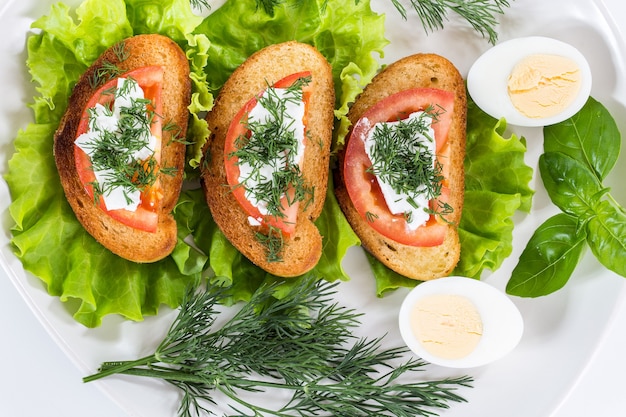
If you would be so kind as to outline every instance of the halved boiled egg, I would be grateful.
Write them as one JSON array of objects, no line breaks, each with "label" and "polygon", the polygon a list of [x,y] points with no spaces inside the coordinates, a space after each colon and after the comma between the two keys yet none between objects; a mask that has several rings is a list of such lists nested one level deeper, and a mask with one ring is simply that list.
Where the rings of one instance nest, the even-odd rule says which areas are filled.
[{"label": "halved boiled egg", "polygon": [[467,85],[470,96],[479,107],[488,114],[498,119],[504,117],[508,124],[523,126],[546,126],[561,122],[577,113],[584,105],[591,93],[592,77],[589,65],[582,53],[570,44],[551,38],[536,36],[508,40],[493,47],[480,56],[471,67],[467,77]]},{"label": "halved boiled egg", "polygon": [[518,309],[509,297],[494,287],[482,281],[463,277],[445,277],[421,283],[408,293],[401,306],[399,316],[400,333],[408,347],[421,358],[430,363],[453,368],[470,368],[484,365],[501,358],[514,349],[519,342],[523,332],[523,319]]}]

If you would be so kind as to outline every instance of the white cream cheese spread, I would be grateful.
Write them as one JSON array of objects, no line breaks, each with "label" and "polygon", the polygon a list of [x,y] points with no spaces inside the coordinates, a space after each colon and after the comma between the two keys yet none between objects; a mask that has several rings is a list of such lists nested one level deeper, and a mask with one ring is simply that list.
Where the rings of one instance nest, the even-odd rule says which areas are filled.
[{"label": "white cream cheese spread", "polygon": [[[93,108],[89,110],[89,126],[88,131],[77,138],[75,144],[87,154],[92,160],[102,141],[106,140],[112,145],[111,152],[122,151],[127,151],[114,147],[121,142],[112,139],[124,135],[123,128],[120,122],[124,113],[132,109],[137,109],[137,100],[144,100],[144,91],[135,80],[128,78],[118,78],[114,101],[111,108],[98,104]],[[97,169],[94,165],[94,173],[107,210],[125,209],[131,211],[135,211],[141,202],[140,191],[135,187],[124,186],[114,184],[115,172],[114,167],[107,168],[99,165]],[[145,119],[138,119],[132,122],[130,127],[138,130],[133,137],[135,143],[128,157],[128,164],[134,161],[143,161],[151,157],[155,152],[157,140],[151,133],[147,110],[144,105],[144,109],[141,113]],[[137,112],[133,110],[134,118]]]},{"label": "white cream cheese spread", "polygon": [[[262,215],[268,215],[268,196],[255,191],[260,183],[271,181],[275,174],[285,170],[288,166],[299,165],[305,153],[305,128],[304,124],[305,104],[301,97],[301,90],[285,88],[278,88],[270,87],[264,92],[248,115],[248,126],[263,125],[271,126],[283,136],[292,138],[293,143],[274,155],[271,159],[263,161],[259,158],[252,161],[245,161],[240,158],[239,167],[239,183],[244,185],[246,192],[246,197],[253,206],[257,207]],[[259,225],[262,219],[249,218],[249,224],[254,225]],[[255,132],[253,128],[251,142],[255,139]]]},{"label": "white cream cheese spread", "polygon": [[[391,213],[396,215],[403,214],[407,220],[407,227],[411,230],[416,230],[418,227],[423,226],[430,217],[429,206],[430,198],[425,191],[427,186],[424,186],[410,194],[405,192],[399,192],[394,189],[393,184],[383,178],[382,176],[376,175],[377,180],[386,203]],[[368,135],[364,139],[366,153],[374,165],[375,157],[373,154],[373,148],[376,142],[375,138],[378,131],[382,129],[388,129],[392,130],[398,128],[401,124],[422,118],[428,120],[426,127],[423,131],[416,131],[414,139],[407,150],[414,153],[419,152],[427,152],[431,155],[434,165],[435,157],[435,140],[434,131],[432,127],[432,117],[426,112],[419,111],[410,114],[407,119],[400,121],[377,123],[369,130]],[[405,172],[400,175],[413,175],[409,172]]]}]

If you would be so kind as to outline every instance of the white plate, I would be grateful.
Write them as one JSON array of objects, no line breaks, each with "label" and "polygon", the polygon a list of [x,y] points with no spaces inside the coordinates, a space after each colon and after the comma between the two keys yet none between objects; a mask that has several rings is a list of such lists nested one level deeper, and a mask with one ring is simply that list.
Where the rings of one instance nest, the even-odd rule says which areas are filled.
[{"label": "white plate", "polygon": [[[459,392],[469,401],[465,404],[451,404],[451,410],[433,410],[446,417],[505,416],[510,417],[551,416],[567,395],[605,334],[606,324],[623,298],[624,279],[601,268],[591,255],[586,255],[567,287],[552,295],[537,299],[513,299],[524,315],[525,333],[519,346],[513,353],[491,365],[467,371],[454,371],[430,365],[422,376],[432,378],[469,374],[475,378],[474,388]],[[34,314],[83,376],[94,371],[102,361],[135,358],[152,352],[174,315],[172,311],[162,310],[160,315],[139,323],[124,322],[114,317],[107,318],[99,329],[87,329],[74,322],[59,299],[48,296],[39,280],[24,272],[9,248],[9,195],[5,182],[0,180],[0,207],[3,228],[0,237],[0,264]],[[515,0],[503,19],[499,31],[501,41],[518,36],[541,35],[563,40],[576,46],[589,60],[594,76],[592,95],[608,107],[619,122],[622,132],[626,132],[626,94],[623,80],[626,75],[623,40],[616,34],[615,26],[606,19],[602,5],[592,0]],[[49,3],[32,0],[9,0],[0,10],[0,74],[3,90],[0,106],[0,173],[6,173],[8,159],[13,151],[11,143],[17,129],[25,127],[31,116],[26,106],[34,93],[24,66],[24,42],[30,21],[49,11]],[[452,19],[447,30],[425,36],[413,15],[407,23],[401,20],[388,0],[373,0],[375,9],[388,11],[388,36],[392,41],[384,60],[390,62],[409,53],[421,51],[439,53],[451,59],[465,76],[471,64],[489,45],[465,26]],[[343,304],[367,312],[360,333],[375,336],[387,331],[389,345],[401,344],[395,317],[405,290],[379,300],[374,296],[374,285],[359,248],[350,252],[346,265],[353,279],[339,288]],[[115,377],[98,384],[122,408],[124,415],[140,417],[170,417],[175,415],[180,395],[165,384],[155,381]],[[532,185],[538,190],[530,216],[518,216],[515,233],[514,252],[497,273],[484,279],[502,289],[528,237],[543,220],[555,212],[536,178]],[[540,129],[520,129],[516,132],[526,136],[529,144],[527,162],[534,167],[541,150]],[[626,190],[616,184],[626,173],[626,164],[622,155],[608,181],[619,201],[626,202]],[[75,392],[61,390],[57,393],[72,403]],[[16,333],[5,337],[15,343],[21,343]],[[55,386],[54,375],[46,375],[50,385]],[[56,414],[50,409],[48,415],[68,415],[60,411]],[[21,320],[18,315],[7,320]]]}]

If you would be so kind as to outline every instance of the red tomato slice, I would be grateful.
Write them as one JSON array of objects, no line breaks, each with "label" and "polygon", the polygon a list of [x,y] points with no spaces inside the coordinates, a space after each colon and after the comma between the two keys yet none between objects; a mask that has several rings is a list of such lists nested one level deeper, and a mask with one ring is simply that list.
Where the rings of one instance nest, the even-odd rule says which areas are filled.
[{"label": "red tomato slice", "polygon": [[[98,204],[99,208],[116,220],[131,227],[150,232],[156,232],[158,224],[158,211],[163,195],[158,180],[153,186],[142,192],[141,203],[135,212],[123,209],[115,210],[107,210],[104,199],[100,198]],[[145,98],[151,100],[152,104],[151,110],[157,115],[162,115],[162,98],[163,68],[159,66],[147,66],[130,71],[120,76],[131,78],[137,81],[144,91]],[[88,131],[88,110],[97,104],[108,105],[113,101],[113,95],[106,93],[117,86],[117,77],[102,86],[96,91],[87,103],[83,111],[83,116],[77,130],[77,137]],[[74,155],[79,178],[89,196],[94,197],[94,192],[92,184],[96,181],[90,158],[83,150],[76,145]],[[162,122],[160,116],[155,116],[151,126],[151,132],[157,139],[154,158],[160,164],[161,154]]]},{"label": "red tomato slice", "polygon": [[[346,147],[343,169],[345,184],[350,198],[359,214],[366,220],[371,227],[386,237],[402,244],[413,246],[437,246],[443,242],[448,225],[438,216],[432,214],[425,225],[413,230],[409,229],[404,215],[394,215],[389,210],[375,176],[366,170],[371,166],[371,161],[366,153],[364,141],[371,129],[376,123],[395,121],[407,118],[411,113],[432,108],[440,114],[432,125],[435,135],[437,159],[445,165],[445,156],[449,149],[446,144],[454,107],[454,94],[438,89],[411,89],[390,96],[382,100],[366,111],[354,126]],[[449,193],[444,181],[442,193],[438,199],[442,204],[447,201]],[[438,207],[437,201],[431,201],[431,208]]]},{"label": "red tomato slice", "polygon": [[[295,230],[299,205],[297,201],[289,204],[286,196],[281,199],[282,207],[281,212],[283,216],[263,215],[246,197],[246,191],[239,181],[240,170],[238,164],[238,158],[232,154],[237,151],[236,142],[238,138],[250,134],[246,127],[247,115],[257,104],[257,97],[263,93],[261,92],[246,103],[237,114],[230,125],[225,140],[224,159],[227,181],[232,190],[234,196],[242,208],[251,218],[255,219],[264,227],[278,228],[286,236],[290,236]],[[276,82],[272,87],[277,88],[286,88],[290,86],[298,79],[311,76],[311,72],[307,71],[292,74]],[[307,108],[313,88],[309,84],[303,87],[303,102]],[[305,116],[303,123],[306,130],[307,122],[305,109]],[[304,136],[306,141],[306,131]]]}]

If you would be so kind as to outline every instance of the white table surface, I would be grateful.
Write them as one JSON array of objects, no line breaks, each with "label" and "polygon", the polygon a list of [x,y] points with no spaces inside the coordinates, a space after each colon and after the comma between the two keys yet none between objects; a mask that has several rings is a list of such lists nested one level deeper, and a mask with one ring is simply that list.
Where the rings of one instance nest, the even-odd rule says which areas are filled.
[{"label": "white table surface", "polygon": [[[34,316],[4,272],[0,270],[0,363],[0,417],[129,417],[109,398],[99,390],[97,383],[82,384],[83,375],[55,343]],[[609,329],[570,395],[551,416],[528,416],[533,417],[617,417],[626,415],[626,356],[626,305],[621,304],[609,325]],[[626,21],[626,4],[621,0],[605,0],[605,4],[616,15],[616,21]],[[626,22],[622,30],[626,35]]]}]

